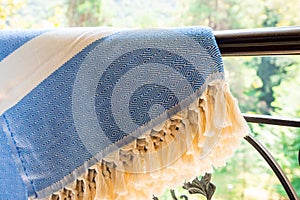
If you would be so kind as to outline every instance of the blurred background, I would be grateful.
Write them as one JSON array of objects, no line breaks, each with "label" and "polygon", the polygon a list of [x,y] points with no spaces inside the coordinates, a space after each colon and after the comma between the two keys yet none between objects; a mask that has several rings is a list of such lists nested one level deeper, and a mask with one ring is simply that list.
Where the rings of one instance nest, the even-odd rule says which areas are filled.
[{"label": "blurred background", "polygon": [[[196,26],[200,25],[209,26],[216,30],[247,29],[269,27],[296,26],[300,24],[300,0],[294,0],[285,1],[279,0],[254,0],[250,1],[240,0],[118,0],[53,0],[49,1],[41,0],[0,0],[0,29],[50,29],[58,27],[83,26],[105,26],[138,28],[161,27]],[[224,57],[227,79],[230,83],[232,92],[239,101],[239,105],[243,113],[251,113],[300,118],[300,56],[277,56],[275,57]],[[237,199],[253,200],[260,199],[288,199],[280,183],[267,164],[253,148],[248,143],[243,142],[241,147],[224,168],[216,169],[212,181],[217,187],[216,193],[212,199],[218,200]],[[300,169],[297,156],[300,146],[300,129],[266,125],[250,124],[253,134],[267,147],[283,169],[296,190],[300,197]],[[179,186],[175,191],[179,195],[188,193]],[[166,191],[159,199],[170,199],[170,192]],[[190,195],[190,199],[201,199],[200,195]]]}]

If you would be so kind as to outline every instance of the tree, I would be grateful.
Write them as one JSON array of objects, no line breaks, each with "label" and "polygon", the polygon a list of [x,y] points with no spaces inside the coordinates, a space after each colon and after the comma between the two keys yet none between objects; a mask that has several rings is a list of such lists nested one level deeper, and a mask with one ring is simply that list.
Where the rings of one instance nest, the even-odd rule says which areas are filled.
[{"label": "tree", "polygon": [[101,11],[102,1],[100,0],[88,0],[90,1],[82,0],[67,0],[66,4],[67,6],[67,10],[66,15],[69,27],[70,26],[100,26],[103,21],[102,14],[101,16]]},{"label": "tree", "polygon": [[5,0],[0,0],[0,29],[5,29],[9,28],[12,22],[14,21],[19,9],[26,4],[26,1]]}]

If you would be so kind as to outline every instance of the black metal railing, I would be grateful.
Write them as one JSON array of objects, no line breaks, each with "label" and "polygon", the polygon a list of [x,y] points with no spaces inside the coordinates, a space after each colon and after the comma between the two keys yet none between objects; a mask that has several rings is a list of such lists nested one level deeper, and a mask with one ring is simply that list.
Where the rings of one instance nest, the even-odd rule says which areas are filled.
[{"label": "black metal railing", "polygon": [[221,52],[222,56],[245,56],[276,55],[296,55],[300,54],[300,25],[295,27],[270,28],[252,29],[239,30],[217,31],[214,32],[219,48]]},{"label": "black metal railing", "polygon": [[300,127],[300,118],[291,118],[272,116],[267,115],[249,114],[243,114],[243,115],[247,122],[254,123],[269,124],[274,125],[285,126],[296,127]]},{"label": "black metal railing", "polygon": [[[267,28],[255,29],[237,30],[219,31],[215,31],[214,34],[222,56],[259,56],[282,55],[300,55],[300,26],[295,27]],[[298,200],[296,192],[289,180],[280,166],[265,146],[261,143],[252,135],[247,135],[244,139],[251,144],[269,165],[272,170],[280,181],[290,200]],[[272,124],[273,125],[295,127],[300,127],[300,118],[289,118],[273,116],[252,114],[242,114],[248,123]],[[210,182],[211,174],[205,174],[201,180],[195,178],[192,182],[184,183],[186,184],[182,187],[187,190],[192,194],[195,193],[204,195],[209,200],[212,196],[215,190],[215,186]],[[172,199],[177,200],[174,190],[171,190]],[[188,199],[186,195],[181,195],[179,199]],[[299,164],[300,166],[300,149],[299,151]],[[153,199],[157,200],[158,198],[154,196]]]},{"label": "black metal railing", "polygon": [[[249,134],[245,138],[245,140],[249,142],[259,153],[269,165],[270,166],[272,170],[278,178],[286,192],[290,200],[298,200],[297,195],[294,189],[284,172],[280,166],[277,162],[272,155],[263,144],[258,141],[255,137]],[[269,120],[271,121],[267,124],[271,124],[272,119]],[[285,123],[284,121],[281,123]],[[261,122],[257,122],[255,123],[259,123]]]},{"label": "black metal railing", "polygon": [[[300,27],[296,27],[268,28],[246,30],[218,31],[214,32],[222,56],[251,56],[274,55],[300,55]],[[269,165],[278,178],[286,192],[290,200],[297,200],[298,198],[296,193],[293,187],[278,163],[276,161],[268,150],[252,135],[249,135],[244,138],[256,149]],[[243,114],[243,115],[247,122],[252,123],[269,124],[274,125],[296,127],[300,127],[300,118],[288,118],[251,114]],[[300,155],[300,149],[299,151],[299,157]],[[300,165],[300,157],[299,160]]]}]

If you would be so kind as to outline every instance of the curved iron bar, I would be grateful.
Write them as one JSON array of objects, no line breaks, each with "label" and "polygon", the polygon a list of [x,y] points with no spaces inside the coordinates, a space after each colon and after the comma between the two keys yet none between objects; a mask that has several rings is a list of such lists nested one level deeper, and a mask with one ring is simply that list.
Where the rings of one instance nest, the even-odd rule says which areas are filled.
[{"label": "curved iron bar", "polygon": [[[261,155],[269,165],[281,183],[290,199],[295,200],[293,199],[297,200],[298,198],[294,189],[283,171],[279,165],[268,150],[257,140],[251,135],[245,136],[245,140],[249,142]],[[252,114],[243,114],[244,117],[247,122],[256,123],[267,124],[285,126],[296,127],[300,127],[300,119],[298,118],[287,118],[271,116]],[[299,166],[300,164],[300,151],[299,149],[298,157],[299,161]]]},{"label": "curved iron bar", "polygon": [[298,152],[298,163],[300,167],[300,149]]},{"label": "curved iron bar", "polygon": [[[173,199],[174,200],[178,200],[178,198],[177,198],[174,190],[172,189],[171,188],[170,192]],[[180,199],[188,200],[188,197],[186,195],[182,195],[181,194]]]},{"label": "curved iron bar", "polygon": [[285,174],[279,165],[268,150],[257,140],[251,135],[250,134],[244,138],[247,141],[257,150],[269,165],[278,178],[285,190],[290,200],[298,200],[297,194],[296,193],[293,187],[289,181]]}]

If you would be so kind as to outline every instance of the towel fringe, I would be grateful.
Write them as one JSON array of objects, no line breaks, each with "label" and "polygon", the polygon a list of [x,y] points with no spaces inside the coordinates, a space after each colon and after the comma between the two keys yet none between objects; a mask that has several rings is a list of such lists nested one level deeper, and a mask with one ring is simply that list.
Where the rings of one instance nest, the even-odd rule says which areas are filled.
[{"label": "towel fringe", "polygon": [[87,200],[94,199],[98,200],[129,199],[151,199],[153,194],[158,195],[162,194],[166,188],[174,188],[181,184],[186,180],[192,180],[195,176],[213,172],[214,167],[222,167],[233,154],[240,144],[242,138],[250,132],[246,122],[242,116],[238,107],[237,102],[230,93],[228,85],[222,80],[215,80],[210,82],[200,98],[186,109],[173,116],[163,124],[154,128],[148,133],[126,146],[111,154],[100,162],[91,167],[88,171],[73,184],[52,195],[49,199],[64,199],[68,197],[75,200]]}]

